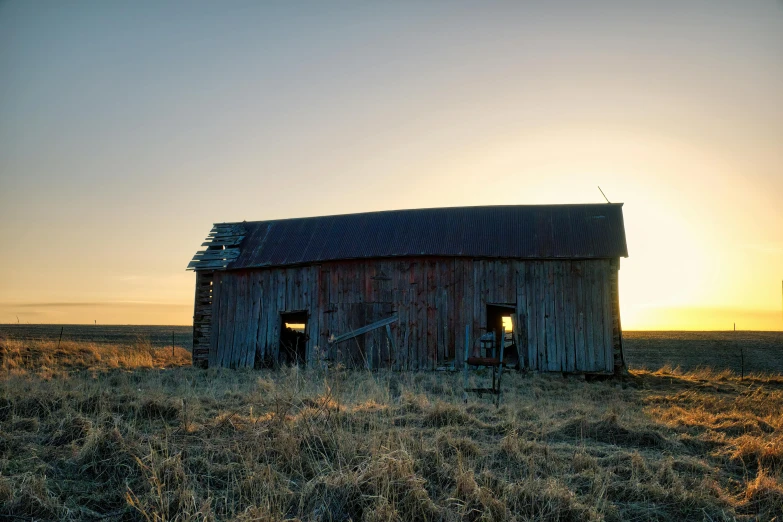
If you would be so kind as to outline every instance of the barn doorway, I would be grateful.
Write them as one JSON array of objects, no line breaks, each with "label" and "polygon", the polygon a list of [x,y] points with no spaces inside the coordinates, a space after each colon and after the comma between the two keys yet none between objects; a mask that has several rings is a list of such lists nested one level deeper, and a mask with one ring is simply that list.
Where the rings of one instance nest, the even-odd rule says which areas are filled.
[{"label": "barn doorway", "polygon": [[[487,319],[487,332],[495,332],[495,339],[499,339],[501,331],[505,330],[506,333],[516,333],[514,322],[516,320],[516,308],[514,305],[500,304],[488,304],[486,317]],[[504,366],[518,367],[519,363],[519,356],[516,344],[516,335],[513,335],[514,342],[511,346],[507,346],[504,353]]]},{"label": "barn doorway", "polygon": [[301,364],[305,364],[306,360],[306,352],[307,330],[308,315],[306,311],[281,313],[280,345],[279,350],[280,363],[290,365]]}]

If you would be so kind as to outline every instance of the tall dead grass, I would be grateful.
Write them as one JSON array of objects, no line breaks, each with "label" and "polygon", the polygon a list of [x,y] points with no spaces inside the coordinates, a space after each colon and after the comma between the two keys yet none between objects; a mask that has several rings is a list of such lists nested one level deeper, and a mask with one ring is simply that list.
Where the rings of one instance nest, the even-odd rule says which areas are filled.
[{"label": "tall dead grass", "polygon": [[141,338],[130,344],[109,344],[67,341],[60,342],[51,340],[31,341],[9,340],[0,339],[0,370],[21,373],[32,371],[40,375],[48,371],[92,370],[97,371],[113,369],[144,369],[182,366],[191,364],[191,356],[189,351],[181,347],[156,348],[152,346],[148,340]]},{"label": "tall dead grass", "polygon": [[771,520],[783,518],[780,439],[783,379],[758,375],[742,381],[730,374],[686,373],[671,371],[633,373],[626,382],[587,382],[555,376],[525,376],[510,372],[504,380],[504,397],[499,409],[485,399],[472,398],[466,406],[461,401],[461,376],[444,373],[401,374],[287,369],[277,371],[204,371],[191,368],[115,370],[72,372],[55,374],[7,366],[0,381],[0,514],[50,520],[352,520],[356,521],[699,520]]}]

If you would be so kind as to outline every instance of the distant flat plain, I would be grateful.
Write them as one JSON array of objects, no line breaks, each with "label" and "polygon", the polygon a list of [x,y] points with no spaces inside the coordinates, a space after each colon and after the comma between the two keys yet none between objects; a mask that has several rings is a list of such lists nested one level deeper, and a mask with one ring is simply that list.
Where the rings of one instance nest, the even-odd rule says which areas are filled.
[{"label": "distant flat plain", "polygon": [[[783,332],[749,331],[624,331],[623,338],[625,359],[629,368],[655,370],[664,366],[679,367],[685,371],[708,367],[717,370],[727,369],[740,373],[744,356],[744,372],[783,373]],[[139,340],[144,340],[157,347],[170,346],[174,334],[174,344],[188,348],[192,345],[192,326],[104,325],[54,325],[0,324],[0,335],[10,339],[27,340],[41,340],[58,339],[62,329],[63,340],[112,344],[131,344]]]}]

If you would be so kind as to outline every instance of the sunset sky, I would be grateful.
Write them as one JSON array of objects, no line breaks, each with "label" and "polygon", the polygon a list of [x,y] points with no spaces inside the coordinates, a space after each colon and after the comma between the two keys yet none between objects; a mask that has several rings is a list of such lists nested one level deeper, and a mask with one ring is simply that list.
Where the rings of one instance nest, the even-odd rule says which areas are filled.
[{"label": "sunset sky", "polygon": [[732,329],[783,330],[783,1],[447,2],[0,2],[0,234],[5,244],[0,262],[0,323],[190,324],[195,276],[184,269],[214,222],[269,219],[393,209],[469,205],[604,202],[598,184],[612,202],[623,202],[629,253],[620,270],[622,322],[625,329]]}]

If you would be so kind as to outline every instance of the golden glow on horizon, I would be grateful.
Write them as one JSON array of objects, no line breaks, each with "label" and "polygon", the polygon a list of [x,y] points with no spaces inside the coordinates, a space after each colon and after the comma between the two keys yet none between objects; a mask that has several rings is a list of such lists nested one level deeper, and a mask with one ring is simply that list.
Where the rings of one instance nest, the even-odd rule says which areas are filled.
[{"label": "golden glow on horizon", "polygon": [[[780,273],[783,266],[783,243],[768,242],[776,227],[783,227],[769,195],[750,192],[769,230],[759,226],[759,216],[722,213],[736,199],[732,188],[743,181],[734,173],[740,168],[719,154],[680,144],[678,140],[642,134],[631,137],[617,129],[573,128],[547,129],[511,138],[506,137],[438,163],[424,165],[414,183],[421,198],[406,207],[426,207],[471,204],[514,204],[569,203],[602,198],[594,186],[599,181],[609,197],[622,199],[630,258],[621,260],[620,281],[621,316],[624,329],[703,330],[730,330],[735,322],[743,330],[783,330],[780,310]],[[13,322],[16,315],[24,322],[90,323],[97,318],[99,323],[190,324],[192,312],[193,274],[181,269],[200,242],[196,240],[171,263],[176,272],[167,277],[118,275],[106,280],[115,293],[134,288],[134,298],[170,299],[171,305],[151,303],[55,303],[38,307],[0,304],[0,313],[5,322]],[[513,189],[520,171],[538,172],[520,187],[522,202]],[[702,193],[704,180],[709,178],[709,200],[691,200],[687,194]],[[340,213],[340,208],[311,209],[310,215]],[[346,212],[380,209],[358,208]],[[477,181],[475,172],[486,173]],[[207,224],[196,237],[206,234]],[[389,208],[404,208],[391,202]],[[496,187],[507,187],[500,194]]]}]

